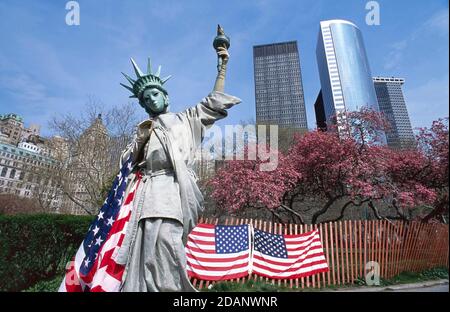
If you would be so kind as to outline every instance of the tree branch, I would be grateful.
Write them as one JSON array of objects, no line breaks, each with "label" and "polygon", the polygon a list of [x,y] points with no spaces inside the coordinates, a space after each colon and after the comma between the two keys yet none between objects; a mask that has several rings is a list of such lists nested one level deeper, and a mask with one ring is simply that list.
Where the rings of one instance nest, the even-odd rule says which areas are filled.
[{"label": "tree branch", "polygon": [[379,213],[377,208],[374,205],[372,201],[369,201],[368,205],[372,210],[374,213],[376,218],[380,220],[381,219],[383,219],[383,217],[381,217]]},{"label": "tree branch", "polygon": [[300,214],[296,212],[292,209],[288,207],[285,205],[281,204],[280,207],[281,207],[288,211],[294,215],[298,217],[302,225],[303,223],[304,225],[304,222],[303,218]]},{"label": "tree branch", "polygon": [[317,221],[318,217],[327,212],[331,205],[338,199],[342,197],[342,195],[338,195],[338,196],[331,197],[324,206],[320,210],[313,214],[312,220],[312,224],[315,224]]},{"label": "tree branch", "polygon": [[340,214],[336,219],[327,221],[328,222],[333,222],[341,220],[344,216],[345,211],[351,204],[355,206],[360,206],[364,203],[370,201],[371,199],[367,198],[369,199],[365,199],[358,202],[353,202],[355,201],[351,200],[345,203],[341,210]]},{"label": "tree branch", "polygon": [[396,199],[394,198],[392,201],[392,206],[395,208],[398,215],[403,220],[408,221],[408,218],[400,211],[400,207],[398,207]]}]

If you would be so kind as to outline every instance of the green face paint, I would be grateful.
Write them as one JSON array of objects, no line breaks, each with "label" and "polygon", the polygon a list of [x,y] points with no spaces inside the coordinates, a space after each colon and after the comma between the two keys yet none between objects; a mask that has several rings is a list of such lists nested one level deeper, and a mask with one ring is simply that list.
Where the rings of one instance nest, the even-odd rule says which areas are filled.
[{"label": "green face paint", "polygon": [[165,108],[167,103],[167,98],[163,92],[156,88],[148,88],[143,92],[142,99],[142,103],[145,107],[146,111],[150,110],[153,114],[158,114],[164,111]]}]

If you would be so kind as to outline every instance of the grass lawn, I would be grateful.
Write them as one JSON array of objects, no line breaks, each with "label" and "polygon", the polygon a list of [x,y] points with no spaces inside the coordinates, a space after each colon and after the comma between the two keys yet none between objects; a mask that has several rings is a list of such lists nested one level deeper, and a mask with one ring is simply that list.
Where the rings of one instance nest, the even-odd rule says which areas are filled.
[{"label": "grass lawn", "polygon": [[[291,288],[288,286],[273,284],[258,280],[256,281],[251,280],[243,283],[231,282],[222,282],[216,283],[208,289],[202,289],[202,291],[233,292],[262,292],[269,291],[276,292],[285,291],[314,292],[333,289],[354,287],[361,286],[367,286],[364,280],[360,278],[355,281],[355,284],[339,285],[332,285],[324,287],[320,289],[314,288]],[[423,271],[418,273],[414,272],[403,272],[389,280],[380,278],[380,285],[374,287],[384,287],[386,286],[421,282],[440,279],[448,279],[448,268],[443,267],[439,268],[435,268]]]},{"label": "grass lawn", "polygon": [[[231,282],[222,282],[216,283],[208,289],[203,289],[200,291],[217,292],[281,292],[285,291],[290,292],[294,291],[305,292],[318,291],[359,286],[366,286],[364,279],[357,279],[354,285],[352,284],[336,286],[331,285],[320,289],[312,288],[295,288],[293,289],[288,286],[273,284],[258,280],[256,281],[250,280],[243,283]],[[439,268],[433,268],[419,273],[411,272],[404,272],[389,280],[381,279],[379,287],[383,287],[393,285],[412,283],[441,279],[448,279],[448,268],[443,267]],[[57,291],[62,280],[63,276],[58,276],[53,279],[39,282],[25,291],[26,292],[53,292]]]}]

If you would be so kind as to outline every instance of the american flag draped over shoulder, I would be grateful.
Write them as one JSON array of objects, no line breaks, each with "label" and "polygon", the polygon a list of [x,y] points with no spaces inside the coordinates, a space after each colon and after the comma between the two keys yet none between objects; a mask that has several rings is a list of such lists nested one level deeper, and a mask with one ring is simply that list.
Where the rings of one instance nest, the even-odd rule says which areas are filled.
[{"label": "american flag draped over shoulder", "polygon": [[247,276],[250,266],[250,225],[225,226],[223,225],[198,224],[191,232],[188,236],[188,241],[185,249],[187,258],[187,269],[188,275],[192,278],[215,281],[232,279]]},{"label": "american flag draped over shoulder", "polygon": [[302,234],[290,235],[278,235],[258,230],[254,230],[253,272],[258,275],[275,279],[287,279],[304,277],[319,273],[328,271],[328,266],[324,255],[318,229],[316,230]]},{"label": "american flag draped over shoulder", "polygon": [[86,236],[75,256],[66,269],[66,273],[59,289],[60,292],[102,291],[113,292],[119,290],[124,269],[123,265],[118,264],[114,261],[114,257],[122,243],[125,235],[126,226],[131,215],[135,191],[141,179],[139,172],[133,187],[129,192],[124,201],[125,192],[127,187],[127,178],[131,170],[131,156],[123,165],[115,179],[107,197],[96,218],[92,223]]}]

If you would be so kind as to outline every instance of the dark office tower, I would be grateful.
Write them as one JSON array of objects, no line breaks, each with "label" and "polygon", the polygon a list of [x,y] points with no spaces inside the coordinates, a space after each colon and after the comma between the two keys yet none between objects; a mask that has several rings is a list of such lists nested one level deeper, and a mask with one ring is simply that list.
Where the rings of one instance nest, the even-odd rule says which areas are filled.
[{"label": "dark office tower", "polygon": [[402,78],[397,78],[393,77],[389,78],[383,77],[374,77],[373,80],[379,106],[381,112],[386,116],[390,123],[391,129],[386,132],[388,146],[398,149],[407,149],[415,147],[415,140],[410,121],[406,105],[401,86],[403,85],[405,80]]},{"label": "dark office tower", "polygon": [[286,128],[303,131],[307,131],[307,123],[304,96],[301,74],[299,55],[296,40],[291,42],[275,43],[271,44],[254,46],[253,49],[255,92],[256,106],[256,120],[257,124],[276,124],[281,128]]},{"label": "dark office tower", "polygon": [[328,130],[327,129],[326,117],[322,95],[322,91],[320,91],[314,104],[314,107],[316,119],[316,125],[317,129],[324,131]]}]

